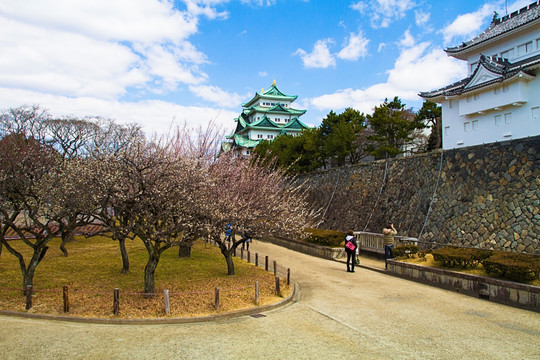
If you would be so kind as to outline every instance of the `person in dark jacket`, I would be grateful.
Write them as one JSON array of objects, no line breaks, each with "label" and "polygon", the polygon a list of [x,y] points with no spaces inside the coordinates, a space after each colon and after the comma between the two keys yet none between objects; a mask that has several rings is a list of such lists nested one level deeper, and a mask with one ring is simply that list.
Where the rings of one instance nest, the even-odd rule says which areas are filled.
[{"label": "person in dark jacket", "polygon": [[355,255],[357,247],[358,246],[352,230],[349,230],[346,237],[345,242],[345,250],[347,254],[347,272],[356,272],[354,271],[355,263]]}]

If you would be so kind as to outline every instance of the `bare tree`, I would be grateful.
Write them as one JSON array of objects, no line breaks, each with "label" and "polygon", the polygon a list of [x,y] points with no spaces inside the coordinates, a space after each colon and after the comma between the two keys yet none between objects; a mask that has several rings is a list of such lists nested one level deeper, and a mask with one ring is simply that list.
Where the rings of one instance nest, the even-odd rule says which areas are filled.
[{"label": "bare tree", "polygon": [[[209,165],[205,184],[198,207],[200,221],[207,223],[209,235],[218,245],[227,263],[227,270],[229,275],[234,275],[234,265],[232,257],[235,250],[240,244],[248,238],[271,234],[283,234],[291,236],[299,236],[304,228],[314,226],[317,222],[319,212],[313,209],[307,204],[305,191],[295,184],[294,178],[287,177],[283,171],[273,171],[266,167],[236,158],[224,153],[217,161]],[[241,233],[242,237],[238,239],[234,237],[230,243],[222,237],[223,231],[227,224],[232,224],[233,232]]]},{"label": "bare tree", "polygon": [[129,273],[129,258],[126,248],[126,240],[136,238],[131,228],[134,215],[132,209],[137,200],[137,195],[130,184],[133,179],[127,178],[120,159],[124,157],[132,157],[136,151],[130,150],[142,147],[146,140],[139,126],[134,124],[120,125],[110,121],[101,123],[100,129],[93,141],[94,146],[91,151],[91,157],[96,165],[93,176],[93,186],[99,194],[99,208],[94,215],[105,227],[112,239],[118,242],[122,260],[122,268],[121,273]]},{"label": "bare tree", "polygon": [[[72,161],[78,159],[88,159],[94,142],[93,141],[100,132],[100,128],[95,120],[70,117],[54,118],[47,119],[44,123],[45,134],[47,143],[58,151],[63,157],[65,161]],[[65,246],[69,242],[73,241],[75,232],[78,227],[91,223],[94,217],[89,213],[73,212],[68,214],[66,219],[61,224],[61,240],[60,248],[66,258],[68,255],[68,251]]]},{"label": "bare tree", "polygon": [[[0,241],[10,253],[18,259],[23,277],[23,287],[33,284],[35,270],[47,252],[49,241],[60,234],[61,230],[70,214],[79,211],[93,201],[92,193],[83,184],[85,177],[81,176],[81,169],[80,164],[65,161],[55,150],[43,143],[33,138],[28,138],[21,134],[12,134],[0,139],[0,223],[2,227],[0,234]],[[8,228],[16,232],[21,242],[32,249],[32,255],[30,259],[25,259],[24,252],[16,249],[5,237]]]}]

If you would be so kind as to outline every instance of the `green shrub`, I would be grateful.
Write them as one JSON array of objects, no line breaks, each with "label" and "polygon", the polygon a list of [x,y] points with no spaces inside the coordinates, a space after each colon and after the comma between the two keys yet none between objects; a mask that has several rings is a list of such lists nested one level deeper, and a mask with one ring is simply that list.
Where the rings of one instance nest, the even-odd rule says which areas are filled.
[{"label": "green shrub", "polygon": [[506,279],[519,282],[527,282],[539,278],[540,274],[540,257],[532,255],[526,254],[495,251],[492,256],[482,261],[482,264],[485,270],[488,274],[497,276]]},{"label": "green shrub", "polygon": [[474,248],[458,248],[447,247],[435,250],[431,253],[435,261],[440,262],[442,266],[452,268],[457,267],[474,269],[485,259],[491,255],[491,251]]},{"label": "green shrub", "polygon": [[346,236],[346,233],[340,231],[324,229],[314,229],[308,228],[308,229],[303,230],[309,234],[305,241],[310,243],[324,246],[335,247],[339,247],[344,245],[344,241]]},{"label": "green shrub", "polygon": [[403,257],[410,258],[415,257],[416,254],[418,254],[419,250],[418,246],[414,245],[410,244],[412,245],[399,245],[394,248],[393,252],[394,256],[398,257]]}]

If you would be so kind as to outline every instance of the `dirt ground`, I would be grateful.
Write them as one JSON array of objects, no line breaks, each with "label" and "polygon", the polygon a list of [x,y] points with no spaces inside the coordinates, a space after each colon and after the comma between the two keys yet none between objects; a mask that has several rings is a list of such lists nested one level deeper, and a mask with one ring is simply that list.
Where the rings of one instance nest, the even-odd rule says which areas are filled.
[{"label": "dirt ground", "polygon": [[[344,264],[312,257],[266,243],[255,241],[252,250],[270,255],[291,270],[291,277],[301,286],[300,300],[279,309],[264,313],[262,317],[247,316],[207,323],[164,325],[106,325],[71,323],[0,316],[0,359],[240,359],[514,359],[540,359],[540,314],[501,305],[405,280],[367,269],[357,268],[355,273],[347,273]],[[361,259],[361,263],[380,268],[384,265],[378,260]]]}]

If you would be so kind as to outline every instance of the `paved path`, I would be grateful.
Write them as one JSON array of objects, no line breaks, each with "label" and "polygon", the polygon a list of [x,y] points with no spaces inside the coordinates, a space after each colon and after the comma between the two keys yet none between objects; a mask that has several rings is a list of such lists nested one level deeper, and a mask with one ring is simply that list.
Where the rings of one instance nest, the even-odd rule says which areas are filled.
[{"label": "paved path", "polygon": [[[268,255],[291,268],[292,277],[301,287],[301,301],[267,313],[265,317],[255,318],[248,316],[211,323],[167,325],[98,325],[4,317],[0,317],[0,359],[505,359],[540,359],[540,314],[505,306],[404,280],[369,270],[357,268],[356,273],[345,273],[345,264],[316,258],[258,241],[250,249]],[[370,265],[381,267],[381,262],[372,260]]]}]

